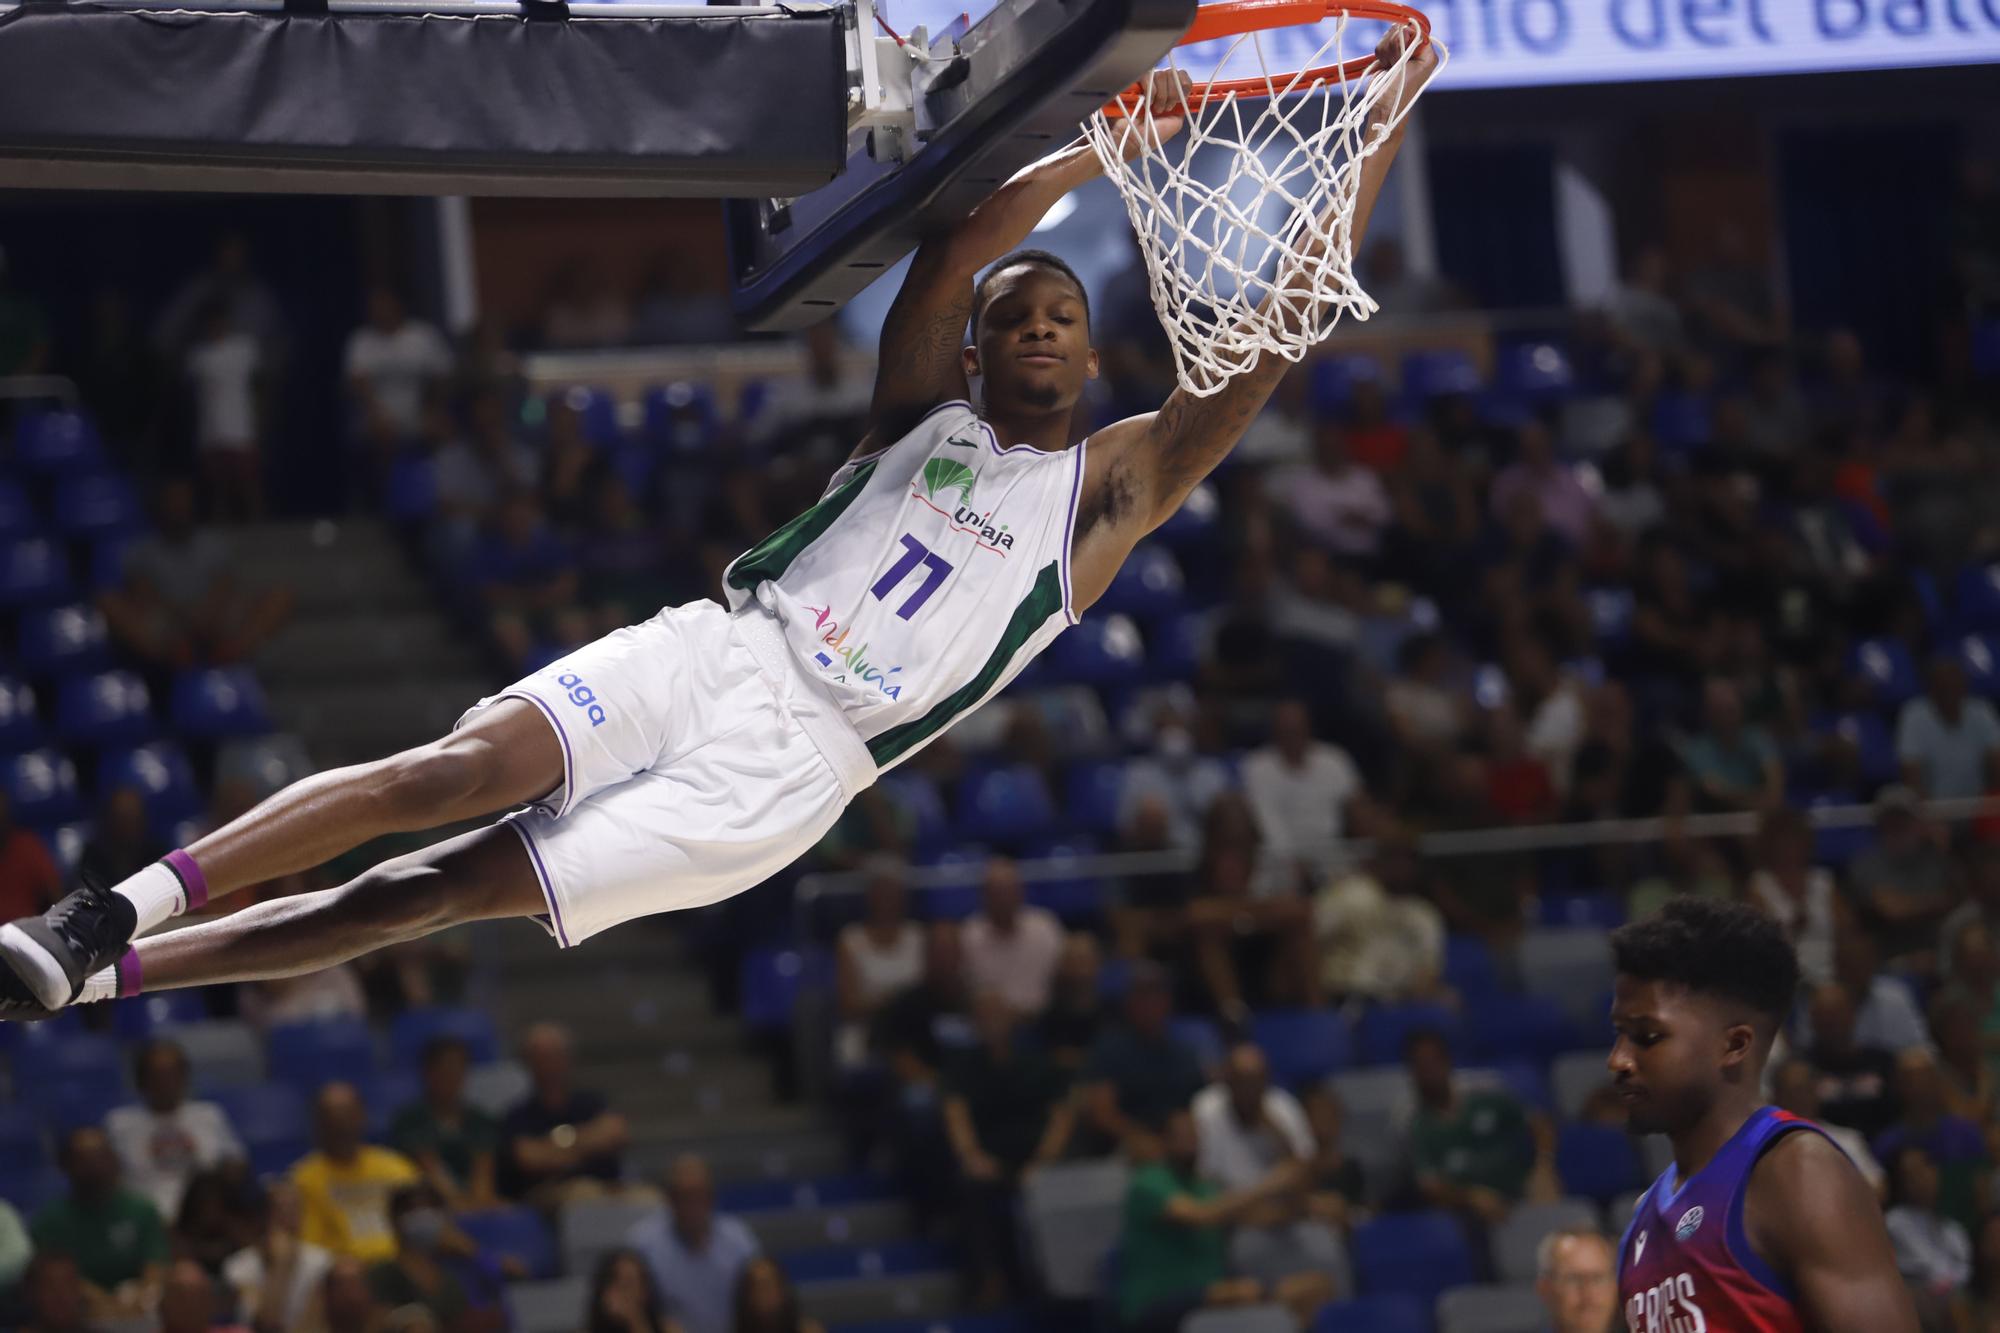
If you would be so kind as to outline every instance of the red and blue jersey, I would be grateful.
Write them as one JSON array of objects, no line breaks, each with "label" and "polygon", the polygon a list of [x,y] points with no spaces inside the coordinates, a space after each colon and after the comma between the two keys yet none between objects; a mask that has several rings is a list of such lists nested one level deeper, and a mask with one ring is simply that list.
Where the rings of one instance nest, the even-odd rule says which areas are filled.
[{"label": "red and blue jersey", "polygon": [[1790,1284],[1753,1251],[1743,1228],[1745,1190],[1757,1161],[1782,1135],[1801,1130],[1819,1132],[1813,1123],[1768,1105],[1752,1114],[1706,1165],[1676,1186],[1677,1167],[1671,1164],[1641,1197],[1619,1250],[1619,1291],[1628,1333],[1804,1333]]}]

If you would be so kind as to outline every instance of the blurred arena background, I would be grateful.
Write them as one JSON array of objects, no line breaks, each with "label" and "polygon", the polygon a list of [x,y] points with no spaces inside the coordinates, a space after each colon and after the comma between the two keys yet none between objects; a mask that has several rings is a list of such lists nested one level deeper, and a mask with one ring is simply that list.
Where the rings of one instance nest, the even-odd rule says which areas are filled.
[{"label": "blurred arena background", "polygon": [[[1773,1097],[1838,1126],[1880,1187],[1932,1328],[2000,1330],[2000,806],[2000,141],[2000,12],[1987,0],[1439,0],[1429,10],[1455,53],[1378,212],[1362,269],[1381,310],[1298,367],[1231,459],[1130,563],[1108,596],[998,700],[868,791],[815,853],[760,889],[708,910],[632,924],[569,956],[522,923],[474,929],[294,981],[119,1001],[0,1031],[0,1325],[34,1330],[512,1328],[524,1333],[998,1333],[1119,1328],[1121,1298],[1220,1254],[1291,1283],[1318,1333],[1583,1333],[1545,1303],[1602,1289],[1610,1254],[1568,1231],[1616,1231],[1663,1159],[1604,1097],[1609,928],[1679,893],[1747,897],[1787,924],[1809,980]],[[97,194],[12,191],[0,210],[0,921],[42,909],[86,866],[110,883],[301,775],[428,739],[494,687],[660,605],[714,595],[723,564],[811,502],[861,431],[878,327],[901,270],[800,336],[740,333],[718,201]],[[1156,406],[1174,381],[1119,198],[1100,181],[1057,208],[1035,238],[1086,277],[1105,368],[1078,428]],[[1203,1171],[1234,1188],[1295,1152],[1310,1184],[1180,1254],[1120,1230],[1147,1185],[1127,1156],[1191,1107]],[[1293,1328],[1285,1307],[1205,1313],[1201,1333]],[[380,844],[261,898],[332,883],[401,848]],[[895,8],[892,22],[944,30],[957,6]]]}]

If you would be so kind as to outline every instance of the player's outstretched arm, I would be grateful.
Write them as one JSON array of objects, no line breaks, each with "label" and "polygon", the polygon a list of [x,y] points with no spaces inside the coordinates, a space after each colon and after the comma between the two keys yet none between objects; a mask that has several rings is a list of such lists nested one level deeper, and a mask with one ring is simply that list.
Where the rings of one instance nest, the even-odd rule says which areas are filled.
[{"label": "player's outstretched arm", "polygon": [[[978,205],[954,229],[921,243],[883,326],[867,437],[855,452],[860,457],[898,439],[936,404],[965,396],[968,389],[963,351],[973,302],[973,283],[980,270],[1022,244],[1054,205],[1073,190],[1101,174],[1101,163],[1087,141],[1082,138],[1022,169]],[[1178,132],[1182,118],[1166,114],[1166,107],[1179,105],[1179,84],[1160,76],[1153,80],[1155,119],[1162,140]]]},{"label": "player's outstretched arm", "polygon": [[1746,1188],[1744,1225],[1752,1246],[1791,1279],[1805,1327],[1820,1333],[1917,1333],[1919,1325],[1911,1298],[1900,1275],[1875,1194],[1837,1146],[1818,1134],[1796,1132],[1782,1137],[1757,1165]]}]

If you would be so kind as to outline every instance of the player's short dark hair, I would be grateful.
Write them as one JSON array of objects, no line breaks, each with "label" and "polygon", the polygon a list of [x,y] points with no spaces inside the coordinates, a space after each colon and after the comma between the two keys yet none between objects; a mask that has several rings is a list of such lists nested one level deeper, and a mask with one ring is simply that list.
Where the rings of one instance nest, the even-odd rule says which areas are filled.
[{"label": "player's short dark hair", "polygon": [[1681,896],[1670,900],[1653,916],[1618,928],[1611,937],[1616,972],[1641,980],[1672,982],[1698,994],[1714,995],[1745,1004],[1776,1027],[1793,1003],[1801,977],[1794,949],[1774,920],[1744,903]]},{"label": "player's short dark hair", "polygon": [[1084,305],[1086,326],[1089,319],[1089,296],[1083,281],[1065,260],[1052,252],[1037,248],[1022,248],[1005,255],[988,268],[976,282],[970,327],[976,331],[979,320],[990,298],[990,287],[995,278],[1009,268],[1025,264],[1037,266],[1054,271],[1074,284]]}]

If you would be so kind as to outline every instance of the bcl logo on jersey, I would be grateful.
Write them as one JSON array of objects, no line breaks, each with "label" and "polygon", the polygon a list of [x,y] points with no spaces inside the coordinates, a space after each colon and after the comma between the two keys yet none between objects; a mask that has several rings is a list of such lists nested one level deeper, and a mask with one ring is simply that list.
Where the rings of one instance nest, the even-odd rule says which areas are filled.
[{"label": "bcl logo on jersey", "polygon": [[1700,1229],[1704,1219],[1704,1209],[1698,1205],[1687,1210],[1677,1222],[1675,1230],[1676,1237],[1683,1242],[1689,1239]]}]

